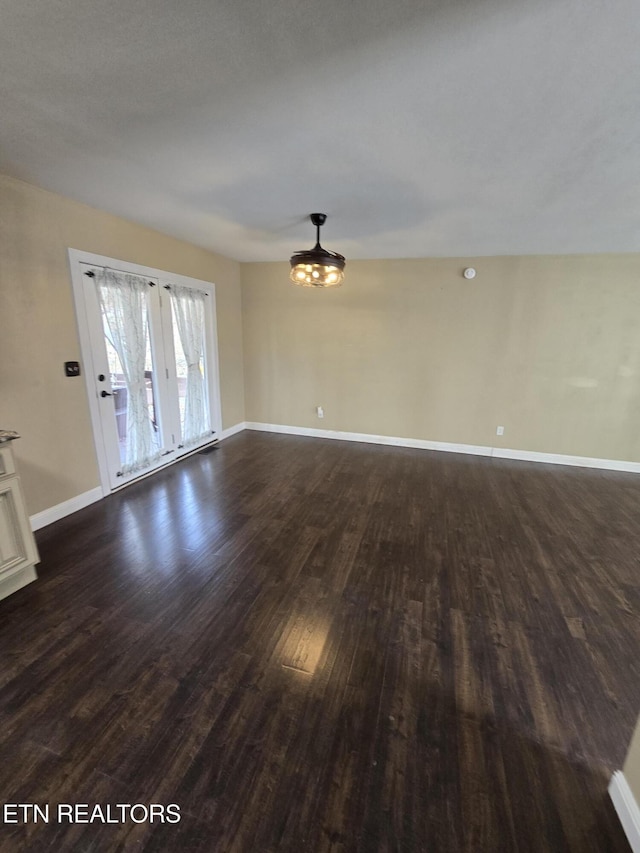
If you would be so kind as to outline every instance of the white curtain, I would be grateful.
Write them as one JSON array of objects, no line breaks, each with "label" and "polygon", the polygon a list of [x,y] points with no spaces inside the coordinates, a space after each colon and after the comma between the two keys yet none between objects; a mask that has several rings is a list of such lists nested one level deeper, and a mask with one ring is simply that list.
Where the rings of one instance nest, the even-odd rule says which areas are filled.
[{"label": "white curtain", "polygon": [[201,363],[203,359],[205,319],[205,304],[206,294],[202,291],[171,284],[170,292],[177,329],[187,365],[187,372],[185,405],[182,423],[182,444],[186,446],[196,444],[210,434],[210,424],[208,412],[205,382]]},{"label": "white curtain", "polygon": [[146,467],[160,455],[149,413],[145,372],[147,340],[147,316],[146,291],[149,285],[146,280],[134,275],[105,269],[95,273],[100,304],[105,324],[105,330],[120,360],[127,392],[126,437],[126,454],[122,473],[131,473]]}]

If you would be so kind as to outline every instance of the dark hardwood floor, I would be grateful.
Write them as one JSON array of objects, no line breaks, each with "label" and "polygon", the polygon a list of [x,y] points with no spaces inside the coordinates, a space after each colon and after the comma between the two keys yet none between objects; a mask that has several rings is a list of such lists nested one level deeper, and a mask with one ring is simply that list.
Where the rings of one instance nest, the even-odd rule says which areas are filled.
[{"label": "dark hardwood floor", "polygon": [[0,850],[111,851],[427,851],[431,853],[526,851],[629,851],[606,791],[612,770],[621,768],[639,708],[640,476],[323,440],[245,432],[227,440],[213,454],[195,456],[39,532],[40,580],[0,604],[0,798],[7,803],[70,804],[179,804],[180,823],[0,824]]}]

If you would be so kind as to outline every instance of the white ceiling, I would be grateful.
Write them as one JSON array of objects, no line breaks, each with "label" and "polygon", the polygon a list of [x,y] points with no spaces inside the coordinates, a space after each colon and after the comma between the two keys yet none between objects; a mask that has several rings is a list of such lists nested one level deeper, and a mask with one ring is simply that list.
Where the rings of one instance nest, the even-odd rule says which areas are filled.
[{"label": "white ceiling", "polygon": [[322,244],[351,258],[640,251],[640,7],[637,0],[303,0],[110,0],[106,3],[71,0],[2,0],[0,7],[0,170],[240,260],[277,260],[314,243],[314,230],[306,218],[314,210],[328,213]]}]

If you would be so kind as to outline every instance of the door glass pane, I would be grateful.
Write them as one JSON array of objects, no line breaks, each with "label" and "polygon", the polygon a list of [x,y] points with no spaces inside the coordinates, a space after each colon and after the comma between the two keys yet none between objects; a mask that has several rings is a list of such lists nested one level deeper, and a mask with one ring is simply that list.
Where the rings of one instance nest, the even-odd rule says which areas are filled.
[{"label": "door glass pane", "polygon": [[[109,338],[109,331],[105,320],[105,342],[109,366],[111,387],[113,395],[121,465],[127,464],[127,457],[131,455],[131,447],[127,447],[127,419],[130,414],[128,410],[128,394],[124,374],[119,357]],[[154,376],[149,337],[147,332],[145,367],[145,393],[147,405],[148,417],[152,427],[152,453],[158,453],[161,447],[158,420],[156,414],[156,399],[154,385]]]},{"label": "door glass pane", "polygon": [[148,306],[149,284],[141,277],[104,269],[96,278],[113,398],[112,414],[115,418],[121,469],[118,476],[136,473],[147,468],[159,459],[162,441],[158,424]]},{"label": "door glass pane", "polygon": [[175,312],[172,308],[173,335],[176,364],[176,372],[177,380],[180,416],[181,436],[184,434],[186,398],[187,372],[187,363],[183,348],[181,344],[176,322]]},{"label": "door glass pane", "polygon": [[205,293],[172,285],[171,292],[172,324],[180,415],[181,445],[186,446],[200,443],[211,436],[211,430],[206,385],[206,365],[204,347],[205,317],[204,305]]}]

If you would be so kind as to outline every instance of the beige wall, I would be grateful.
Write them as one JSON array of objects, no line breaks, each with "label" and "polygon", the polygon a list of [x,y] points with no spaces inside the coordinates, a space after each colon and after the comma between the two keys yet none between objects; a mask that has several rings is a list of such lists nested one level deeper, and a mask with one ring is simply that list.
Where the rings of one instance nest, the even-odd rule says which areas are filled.
[{"label": "beige wall", "polygon": [[80,359],[67,253],[70,247],[214,282],[216,286],[223,428],[244,420],[240,271],[238,263],[119,218],[12,179],[0,176],[0,428],[16,429],[23,436],[14,446],[31,515],[100,485],[84,380],[63,376],[63,361]]},{"label": "beige wall", "polygon": [[[239,264],[154,231],[0,175],[0,427],[17,429],[24,437],[15,446],[31,514],[54,505],[99,485],[84,382],[63,377],[63,361],[80,358],[67,257],[68,246],[216,282],[223,427],[245,420],[520,449],[640,461],[640,255],[350,261],[343,288],[320,292],[291,285],[286,263]],[[479,273],[471,282],[461,277],[462,268],[473,264]],[[315,417],[315,405],[325,407],[324,421]],[[504,438],[494,435],[497,424],[505,425]]]},{"label": "beige wall", "polygon": [[[355,261],[347,263],[345,283],[340,289],[315,291],[290,284],[287,263],[242,264],[242,276],[247,420],[534,451],[640,461],[640,255],[581,256]],[[470,282],[461,276],[465,266],[475,266],[478,276]],[[324,421],[314,415],[317,404],[325,407]],[[498,424],[505,426],[504,437],[495,436]]]},{"label": "beige wall", "polygon": [[629,748],[623,770],[626,780],[630,787],[636,801],[640,805],[640,719],[639,717]]}]

